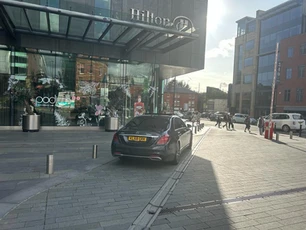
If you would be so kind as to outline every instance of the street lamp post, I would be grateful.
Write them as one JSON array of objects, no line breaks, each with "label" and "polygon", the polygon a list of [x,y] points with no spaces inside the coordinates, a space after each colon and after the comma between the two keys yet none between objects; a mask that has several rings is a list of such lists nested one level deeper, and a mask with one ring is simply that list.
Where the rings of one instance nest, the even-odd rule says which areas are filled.
[{"label": "street lamp post", "polygon": [[[274,74],[272,86],[272,90],[271,101],[270,110],[269,125],[269,129],[272,127],[272,117],[273,109],[274,99],[275,89],[276,81],[278,66],[278,57],[279,47],[279,43],[277,43],[276,46],[275,62],[274,65]],[[272,138],[270,136],[270,129],[268,133],[268,139]]]}]

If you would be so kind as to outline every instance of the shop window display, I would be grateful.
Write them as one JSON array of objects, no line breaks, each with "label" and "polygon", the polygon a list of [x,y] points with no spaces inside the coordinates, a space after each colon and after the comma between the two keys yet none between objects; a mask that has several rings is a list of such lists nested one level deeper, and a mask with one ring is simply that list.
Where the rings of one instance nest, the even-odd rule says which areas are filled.
[{"label": "shop window display", "polygon": [[[124,62],[119,63],[103,60],[99,57],[92,57],[88,56],[58,53],[50,51],[40,51],[27,49],[28,52],[22,54],[22,60],[19,54],[14,58],[9,58],[13,55],[9,51],[1,53],[2,57],[1,61],[5,60],[9,66],[17,66],[9,63],[16,63],[22,61],[22,70],[18,74],[16,70],[11,68],[12,73],[1,73],[1,81],[5,82],[3,86],[7,88],[9,76],[14,76],[18,80],[23,81],[30,78],[35,87],[36,92],[32,100],[36,112],[41,115],[41,126],[83,126],[87,125],[98,126],[103,126],[105,116],[118,116],[120,124],[124,124],[136,115],[142,114],[146,112],[157,112],[157,95],[158,89],[156,79],[156,75],[157,65],[145,63],[132,63]],[[13,124],[9,123],[10,113],[10,96],[1,94],[1,106],[0,116],[7,118],[6,122],[0,125],[18,125],[19,119],[24,111],[24,104],[15,102],[13,110],[14,118]],[[141,103],[141,112],[137,103]],[[8,109],[6,111],[2,110],[4,106]]]}]

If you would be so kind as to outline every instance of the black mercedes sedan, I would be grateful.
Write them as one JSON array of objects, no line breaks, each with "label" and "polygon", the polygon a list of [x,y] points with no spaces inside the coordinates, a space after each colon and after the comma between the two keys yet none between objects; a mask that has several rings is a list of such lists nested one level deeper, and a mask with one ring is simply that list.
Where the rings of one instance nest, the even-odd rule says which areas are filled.
[{"label": "black mercedes sedan", "polygon": [[175,115],[166,115],[146,114],[134,118],[114,134],[111,146],[111,151],[113,156],[122,159],[126,157],[144,158],[156,161],[167,161],[178,165],[181,154],[184,149],[191,149],[193,137],[192,134],[192,130],[188,127],[186,125],[182,119]]}]

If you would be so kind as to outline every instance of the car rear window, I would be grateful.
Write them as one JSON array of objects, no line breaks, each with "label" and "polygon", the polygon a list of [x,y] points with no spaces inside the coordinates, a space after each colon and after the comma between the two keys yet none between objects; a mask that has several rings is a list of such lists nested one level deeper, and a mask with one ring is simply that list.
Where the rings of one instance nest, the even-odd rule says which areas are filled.
[{"label": "car rear window", "polygon": [[125,127],[126,129],[130,129],[135,130],[135,129],[139,130],[158,131],[164,131],[168,129],[170,124],[170,117],[166,117],[150,116],[140,116],[132,119]]},{"label": "car rear window", "polygon": [[298,114],[294,115],[292,115],[293,119],[297,120],[302,119],[303,119],[303,116]]}]

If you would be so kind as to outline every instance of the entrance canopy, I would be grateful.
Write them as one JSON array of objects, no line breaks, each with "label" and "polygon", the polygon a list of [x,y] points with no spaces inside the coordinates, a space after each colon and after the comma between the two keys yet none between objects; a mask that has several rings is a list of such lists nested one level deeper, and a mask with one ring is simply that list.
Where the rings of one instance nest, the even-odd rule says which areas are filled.
[{"label": "entrance canopy", "polygon": [[75,40],[87,42],[92,42],[112,46],[122,47],[126,53],[130,53],[135,49],[153,52],[165,53],[177,48],[185,44],[193,41],[199,37],[193,29],[184,30],[184,29],[179,30],[174,27],[165,27],[133,20],[123,20],[78,12],[44,6],[11,0],[0,0],[0,30],[4,30],[10,35],[12,39],[16,39],[18,34],[24,33],[29,34],[45,35],[45,36],[70,40]]}]

